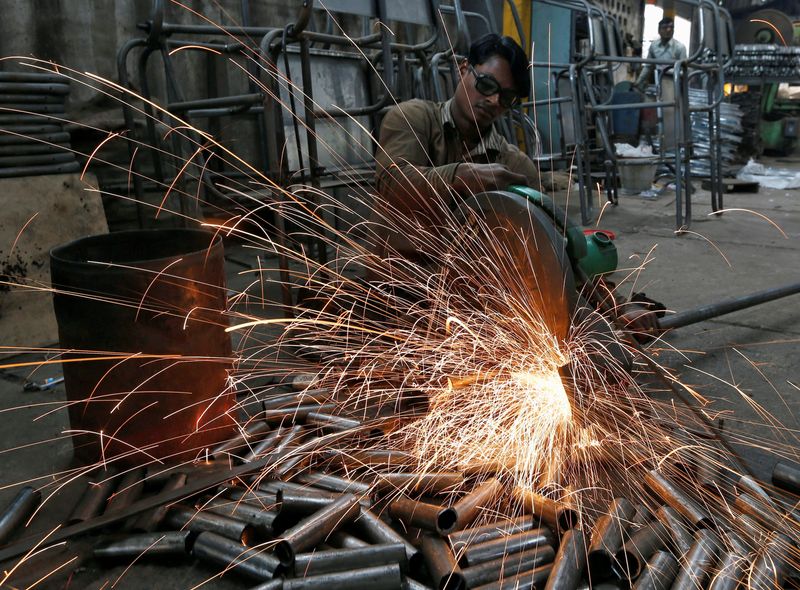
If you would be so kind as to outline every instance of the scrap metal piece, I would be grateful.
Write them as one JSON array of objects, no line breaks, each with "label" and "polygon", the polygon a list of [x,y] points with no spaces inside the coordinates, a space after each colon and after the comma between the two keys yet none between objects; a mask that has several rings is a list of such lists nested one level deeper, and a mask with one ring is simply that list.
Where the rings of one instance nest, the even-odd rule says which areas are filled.
[{"label": "scrap metal piece", "polygon": [[687,590],[705,587],[706,582],[710,576],[711,569],[716,561],[721,545],[721,541],[717,535],[709,530],[701,529],[695,535],[695,542],[687,555],[683,566],[679,572],[672,586],[672,590]]},{"label": "scrap metal piece", "polygon": [[108,498],[118,482],[115,480],[116,470],[112,468],[107,470],[99,472],[98,476],[102,476],[99,482],[90,482],[73,509],[66,522],[68,526],[88,520],[102,513],[106,505]]},{"label": "scrap metal piece", "polygon": [[41,495],[39,491],[30,486],[24,486],[18,493],[0,516],[0,544],[4,544],[33,513],[35,509],[41,501]]},{"label": "scrap metal piece", "polygon": [[600,580],[612,576],[614,555],[620,550],[623,544],[623,536],[636,512],[636,507],[625,498],[614,498],[607,512],[596,521],[591,536],[591,543],[588,549],[588,566],[591,580]]},{"label": "scrap metal piece", "polygon": [[519,574],[527,573],[550,563],[555,559],[555,551],[550,545],[544,545],[531,550],[509,555],[504,555],[496,559],[461,569],[462,575],[466,582],[468,588],[473,588],[485,584],[490,584],[502,579],[506,581]]},{"label": "scrap metal piece", "polygon": [[422,541],[422,553],[432,579],[439,590],[467,590],[466,582],[456,560],[447,543],[438,536],[424,535]]},{"label": "scrap metal piece", "polygon": [[346,494],[301,521],[296,525],[283,533],[274,550],[277,557],[284,566],[289,567],[293,565],[296,553],[313,547],[325,539],[327,535],[355,519],[359,514],[361,507],[356,497],[351,494]]},{"label": "scrap metal piece", "polygon": [[548,545],[555,546],[556,540],[552,532],[544,527],[532,530],[505,536],[474,545],[468,546],[464,552],[464,556],[468,565],[473,566],[480,563],[496,559],[502,556],[524,551]]},{"label": "scrap metal piece", "polygon": [[634,590],[669,590],[678,572],[680,567],[678,562],[672,554],[666,551],[659,550],[650,558],[641,574],[633,587]]},{"label": "scrap metal piece", "polygon": [[586,542],[583,532],[579,529],[570,529],[563,536],[559,550],[556,555],[553,567],[544,590],[575,590],[586,568]]},{"label": "scrap metal piece", "polygon": [[193,533],[186,531],[173,531],[150,533],[134,535],[116,540],[104,542],[95,548],[93,554],[95,558],[109,560],[137,558],[142,556],[149,557],[156,557],[188,555]]},{"label": "scrap metal piece", "polygon": [[711,517],[703,510],[681,490],[656,470],[652,470],[645,474],[645,482],[649,489],[658,495],[661,499],[685,518],[693,525],[700,528],[713,524]]},{"label": "scrap metal piece", "polygon": [[192,548],[192,554],[199,559],[212,563],[255,580],[259,581],[270,580],[275,574],[279,574],[284,570],[277,558],[261,549],[250,549],[231,539],[210,531],[199,533]]}]

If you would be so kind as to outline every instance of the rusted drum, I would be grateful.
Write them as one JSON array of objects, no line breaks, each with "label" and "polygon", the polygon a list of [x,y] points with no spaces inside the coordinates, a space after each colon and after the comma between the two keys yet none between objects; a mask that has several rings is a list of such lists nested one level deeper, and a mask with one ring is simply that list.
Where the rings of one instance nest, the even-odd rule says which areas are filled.
[{"label": "rusted drum", "polygon": [[193,229],[169,229],[119,232],[83,238],[51,250],[51,274],[60,345],[66,352],[63,366],[76,459],[84,463],[113,459],[125,464],[143,464],[157,459],[185,460],[202,455],[205,448],[229,437],[234,427],[230,412],[236,396],[228,390],[227,377],[232,365],[231,341],[226,329],[226,297],[222,240],[207,232]]}]

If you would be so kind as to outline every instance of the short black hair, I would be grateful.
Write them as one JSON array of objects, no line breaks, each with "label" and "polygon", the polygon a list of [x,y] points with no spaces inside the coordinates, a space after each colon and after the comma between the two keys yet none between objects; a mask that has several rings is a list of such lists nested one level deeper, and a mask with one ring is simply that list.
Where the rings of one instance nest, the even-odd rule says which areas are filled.
[{"label": "short black hair", "polygon": [[674,19],[670,17],[666,17],[659,21],[658,26],[660,27],[664,25],[670,24],[674,24]]},{"label": "short black hair", "polygon": [[513,38],[492,33],[488,33],[477,40],[469,47],[468,62],[473,66],[485,63],[493,56],[499,56],[508,61],[516,89],[520,98],[527,98],[530,93],[530,86],[529,61],[525,52]]}]

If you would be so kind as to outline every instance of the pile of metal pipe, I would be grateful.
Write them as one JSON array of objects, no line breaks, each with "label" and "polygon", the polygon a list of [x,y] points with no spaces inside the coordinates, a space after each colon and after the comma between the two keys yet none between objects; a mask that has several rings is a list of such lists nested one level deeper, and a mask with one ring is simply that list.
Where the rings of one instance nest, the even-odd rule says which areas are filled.
[{"label": "pile of metal pipe", "polygon": [[[96,472],[68,519],[70,523],[88,521],[98,514],[121,513],[137,498],[177,489],[218,469],[220,485],[189,494],[178,503],[156,507],[105,530],[93,554],[98,561],[116,563],[164,559],[202,562],[209,577],[219,574],[240,580],[243,588],[278,589],[469,589],[530,588],[567,590],[599,587],[651,589],[707,587],[717,590],[739,587],[771,588],[797,573],[796,517],[788,504],[767,494],[757,482],[745,476],[736,480],[729,508],[736,530],[721,525],[715,511],[694,498],[675,469],[651,470],[643,476],[643,498],[615,497],[609,504],[580,510],[552,490],[521,489],[496,476],[476,471],[417,471],[417,461],[407,452],[377,446],[373,433],[383,421],[341,416],[341,421],[313,419],[316,412],[291,412],[292,408],[329,405],[331,401],[319,393],[313,402],[300,393],[266,404],[262,413],[243,426],[238,436],[208,451],[208,461],[180,466]],[[14,528],[31,512],[31,489],[0,518]],[[271,468],[249,477],[225,480],[226,469],[266,458]],[[697,456],[677,453],[672,467],[700,472]],[[793,478],[785,465],[776,470],[778,480]],[[280,420],[274,410],[285,410]],[[721,469],[707,476],[720,477]]]},{"label": "pile of metal pipe", "polygon": [[65,107],[70,88],[68,78],[57,74],[35,71],[23,72],[0,72],[0,178],[76,172],[80,167],[71,148],[69,134],[65,128]]}]

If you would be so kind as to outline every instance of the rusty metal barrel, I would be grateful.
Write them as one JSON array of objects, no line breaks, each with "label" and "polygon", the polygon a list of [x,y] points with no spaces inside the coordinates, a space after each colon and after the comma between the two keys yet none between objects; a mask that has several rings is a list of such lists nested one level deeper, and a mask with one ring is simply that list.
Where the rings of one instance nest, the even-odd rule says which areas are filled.
[{"label": "rusty metal barrel", "polygon": [[186,460],[202,455],[205,449],[229,437],[234,426],[230,411],[235,403],[235,395],[228,389],[228,372],[232,365],[231,339],[227,331],[223,246],[220,237],[198,229],[163,229],[118,232],[86,237],[51,250],[51,276],[61,349],[65,349],[63,367],[75,458],[84,463],[113,459],[125,465],[143,464],[157,459]]}]

